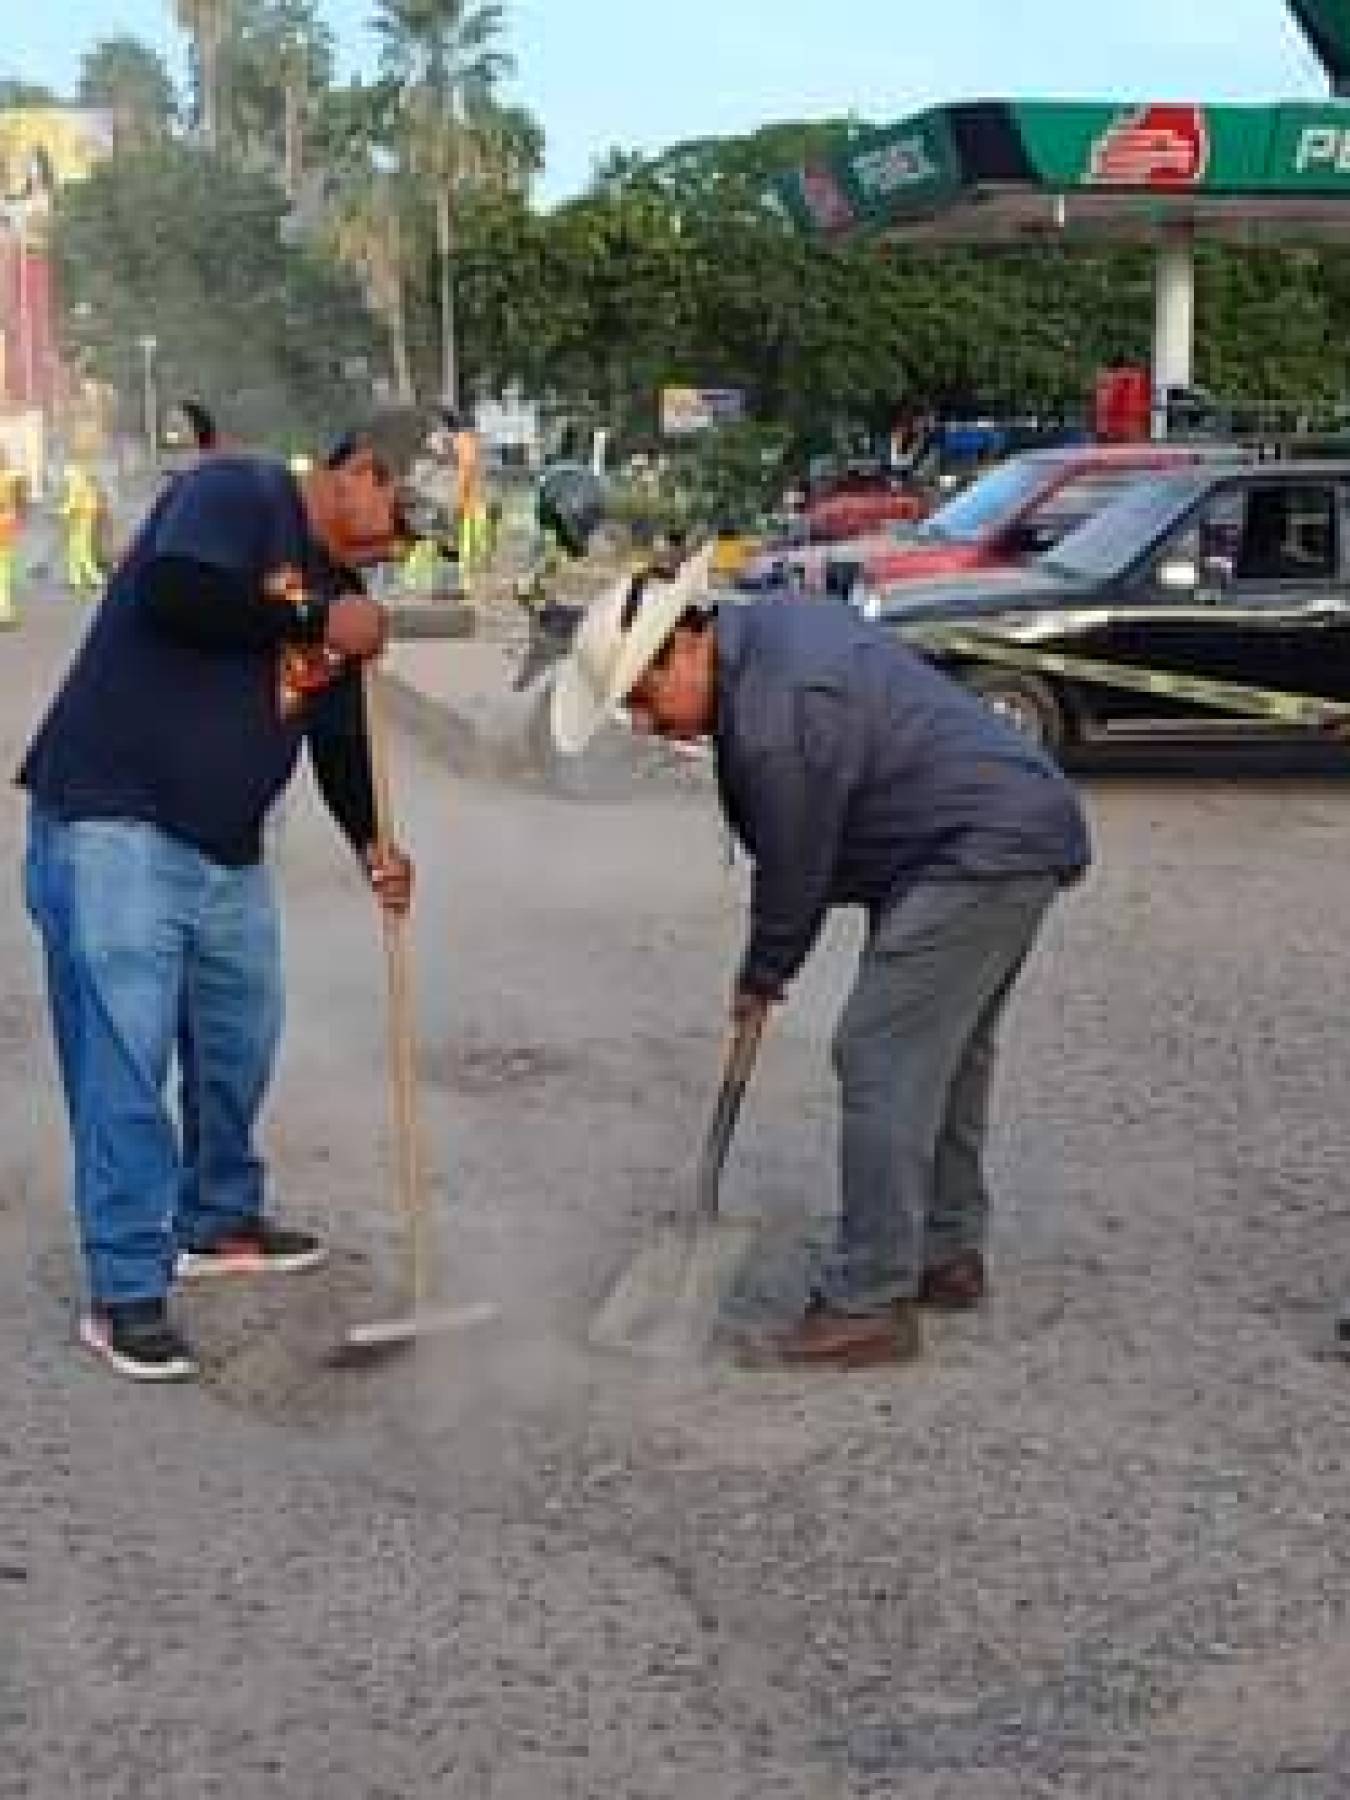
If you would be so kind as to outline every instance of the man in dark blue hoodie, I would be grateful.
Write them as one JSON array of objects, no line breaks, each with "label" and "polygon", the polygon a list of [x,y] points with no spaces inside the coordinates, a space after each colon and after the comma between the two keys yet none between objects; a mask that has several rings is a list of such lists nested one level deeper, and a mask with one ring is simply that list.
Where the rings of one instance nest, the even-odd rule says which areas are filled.
[{"label": "man in dark blue hoodie", "polygon": [[749,935],[732,1000],[737,1016],[781,1001],[835,905],[864,907],[870,925],[857,976],[833,1043],[842,1102],[840,1227],[837,1251],[805,1316],[773,1346],[785,1361],[856,1367],[920,1354],[919,1304],[960,1309],[984,1297],[988,1197],[982,1164],[997,1024],[1056,892],[1082,874],[1091,858],[1086,826],[1074,791],[1051,761],[981,702],[846,607],[794,598],[706,610],[699,572],[673,582],[622,583],[586,615],[553,691],[554,735],[563,751],[578,751],[607,713],[624,707],[637,727],[671,739],[712,738],[723,812],[754,863]]},{"label": "man in dark blue hoodie", "polygon": [[[317,1238],[274,1222],[264,1211],[264,1171],[252,1141],[280,1032],[282,997],[278,919],[262,845],[264,821],[306,750],[325,800],[383,906],[399,913],[409,905],[411,866],[398,849],[378,843],[359,668],[382,650],[386,617],[364,590],[358,570],[391,554],[404,533],[394,462],[375,431],[350,437],[302,484],[281,465],[251,456],[210,456],[168,485],[134,539],[25,758],[19,779],[31,798],[25,893],[45,951],[49,1001],[72,1138],[75,1204],[90,1291],[80,1339],[121,1373],[147,1382],[185,1379],[197,1366],[165,1307],[174,1280],[308,1269],[324,1256]],[[174,1051],[180,1074],[180,1136],[163,1100]]]}]

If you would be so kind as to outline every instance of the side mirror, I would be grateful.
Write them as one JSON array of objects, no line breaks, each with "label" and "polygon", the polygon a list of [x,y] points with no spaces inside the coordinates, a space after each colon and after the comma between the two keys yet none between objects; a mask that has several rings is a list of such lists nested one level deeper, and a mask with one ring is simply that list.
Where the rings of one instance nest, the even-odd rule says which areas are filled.
[{"label": "side mirror", "polygon": [[1195,562],[1182,558],[1169,558],[1158,565],[1156,576],[1158,586],[1167,592],[1193,594],[1198,590],[1201,584],[1200,571]]}]

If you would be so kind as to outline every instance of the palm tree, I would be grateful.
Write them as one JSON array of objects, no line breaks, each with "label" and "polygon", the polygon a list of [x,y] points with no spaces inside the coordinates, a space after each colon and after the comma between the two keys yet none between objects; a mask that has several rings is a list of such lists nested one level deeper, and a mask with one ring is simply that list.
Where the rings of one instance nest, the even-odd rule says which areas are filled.
[{"label": "palm tree", "polygon": [[408,339],[405,276],[404,222],[394,177],[372,168],[363,178],[351,177],[342,183],[330,211],[327,234],[337,257],[361,277],[372,312],[383,322],[388,338],[396,394],[400,403],[411,405],[416,397]]},{"label": "palm tree", "polygon": [[457,193],[462,183],[480,178],[482,144],[475,138],[473,120],[490,104],[496,84],[513,70],[513,61],[499,46],[505,27],[505,7],[497,0],[380,0],[374,24],[381,43],[381,70],[399,93],[409,170],[430,180],[434,190],[441,335],[442,397],[447,405],[458,406],[459,378],[454,299],[454,213]]},{"label": "palm tree", "polygon": [[304,122],[311,78],[309,48],[303,37],[297,34],[285,39],[281,49],[280,65],[283,87],[283,186],[288,198],[294,202],[299,193],[304,174]]},{"label": "palm tree", "polygon": [[226,132],[233,150],[277,171],[288,198],[295,203],[305,182],[308,128],[332,82],[334,55],[332,34],[321,15],[317,0],[231,0],[231,27],[219,71],[227,105]]},{"label": "palm tree", "polygon": [[199,129],[204,140],[211,149],[218,148],[220,132],[220,68],[221,52],[230,22],[231,0],[173,0],[175,16],[181,28],[191,36],[196,64],[199,106]]},{"label": "palm tree", "polygon": [[389,134],[389,96],[385,90],[357,83],[327,93],[321,117],[326,200],[320,229],[336,256],[361,278],[372,312],[382,321],[387,334],[397,396],[401,403],[412,404],[416,396],[408,338],[406,287],[408,253],[406,221],[407,184],[387,146]]},{"label": "palm tree", "polygon": [[477,180],[484,186],[507,192],[520,192],[542,171],[544,160],[544,133],[538,121],[526,107],[502,105],[489,99],[471,109],[468,117],[469,149]]}]

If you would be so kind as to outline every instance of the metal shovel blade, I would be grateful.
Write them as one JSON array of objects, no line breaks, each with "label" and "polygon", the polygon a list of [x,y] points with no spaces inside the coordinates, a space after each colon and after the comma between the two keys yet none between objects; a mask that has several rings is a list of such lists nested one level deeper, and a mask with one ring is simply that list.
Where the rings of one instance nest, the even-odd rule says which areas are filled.
[{"label": "metal shovel blade", "polygon": [[623,1271],[593,1318],[588,1338],[595,1347],[672,1360],[697,1357],[707,1349],[726,1300],[758,1232],[757,1221],[749,1219],[676,1222],[659,1228]]},{"label": "metal shovel blade", "polygon": [[687,1217],[659,1226],[614,1284],[591,1323],[589,1339],[593,1346],[649,1356],[693,1357],[705,1350],[715,1330],[721,1308],[759,1231],[755,1219],[725,1219],[719,1212],[720,1180],[764,1027],[763,1010],[740,1019],[732,1036],[699,1161],[695,1208]]}]

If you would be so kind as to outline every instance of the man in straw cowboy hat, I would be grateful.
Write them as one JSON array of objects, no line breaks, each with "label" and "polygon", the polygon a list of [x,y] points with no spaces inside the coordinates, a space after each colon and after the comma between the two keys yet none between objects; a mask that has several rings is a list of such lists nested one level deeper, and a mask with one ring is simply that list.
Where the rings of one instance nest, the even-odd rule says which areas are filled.
[{"label": "man in straw cowboy hat", "polygon": [[670,580],[623,580],[586,613],[550,701],[558,748],[578,752],[608,715],[624,708],[636,728],[673,740],[712,739],[722,809],[754,864],[748,939],[733,990],[735,1016],[779,1002],[810,951],[831,906],[860,905],[868,915],[867,941],[832,1047],[842,1104],[838,1243],[804,1317],[772,1341],[773,1354],[790,1362],[850,1367],[915,1358],[920,1350],[918,1305],[965,1309],[984,1297],[988,1197],[982,1165],[996,1031],[1011,991],[1058,889],[1085,871],[1091,850],[1075,792],[1048,758],[984,704],[846,607],[796,598],[710,606],[705,552]]}]

